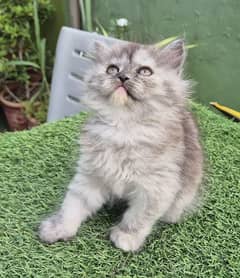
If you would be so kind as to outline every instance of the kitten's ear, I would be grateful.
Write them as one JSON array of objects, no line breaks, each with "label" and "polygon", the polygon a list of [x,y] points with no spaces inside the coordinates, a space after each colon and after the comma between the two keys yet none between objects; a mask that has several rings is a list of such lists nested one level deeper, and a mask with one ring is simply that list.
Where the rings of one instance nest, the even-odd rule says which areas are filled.
[{"label": "kitten's ear", "polygon": [[106,56],[110,49],[109,48],[105,43],[98,41],[94,41],[93,48],[93,54],[95,58],[99,60],[103,60],[104,58],[104,56]]},{"label": "kitten's ear", "polygon": [[183,39],[179,39],[174,41],[165,47],[160,50],[159,57],[159,61],[160,63],[168,66],[173,69],[177,71],[178,74],[181,74],[185,60],[187,55],[185,45],[185,43]]}]

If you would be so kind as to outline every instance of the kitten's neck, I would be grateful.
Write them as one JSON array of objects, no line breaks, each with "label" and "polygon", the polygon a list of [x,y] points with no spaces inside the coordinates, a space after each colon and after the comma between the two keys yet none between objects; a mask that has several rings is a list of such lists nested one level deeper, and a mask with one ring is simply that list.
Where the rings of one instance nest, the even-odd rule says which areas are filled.
[{"label": "kitten's neck", "polygon": [[169,109],[162,109],[160,105],[156,109],[156,107],[151,110],[148,108],[145,112],[143,108],[141,111],[130,111],[122,109],[114,109],[111,111],[108,110],[99,112],[95,112],[93,117],[97,122],[101,122],[105,125],[117,127],[118,126],[124,126],[126,127],[136,125],[148,124],[152,125],[154,124],[164,126],[170,121],[176,121],[180,119],[182,112],[181,113],[182,107],[178,107],[176,106]]}]

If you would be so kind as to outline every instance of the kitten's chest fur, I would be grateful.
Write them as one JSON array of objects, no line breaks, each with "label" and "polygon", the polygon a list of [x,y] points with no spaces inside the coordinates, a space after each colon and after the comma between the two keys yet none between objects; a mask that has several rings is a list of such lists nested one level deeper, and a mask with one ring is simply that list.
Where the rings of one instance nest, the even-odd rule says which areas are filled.
[{"label": "kitten's chest fur", "polygon": [[[114,193],[121,196],[126,189],[123,185],[128,185],[126,190],[130,190],[131,186],[135,184],[143,177],[152,175],[154,171],[159,171],[161,168],[161,161],[164,161],[165,152],[167,144],[167,135],[165,127],[162,127],[156,124],[152,124],[140,123],[136,124],[132,123],[123,123],[116,125],[111,125],[100,122],[91,121],[85,128],[81,138],[82,160],[82,165],[85,165],[85,170],[91,174],[101,177],[106,184],[110,184],[113,191],[117,191]],[[86,164],[89,167],[86,169]]]}]

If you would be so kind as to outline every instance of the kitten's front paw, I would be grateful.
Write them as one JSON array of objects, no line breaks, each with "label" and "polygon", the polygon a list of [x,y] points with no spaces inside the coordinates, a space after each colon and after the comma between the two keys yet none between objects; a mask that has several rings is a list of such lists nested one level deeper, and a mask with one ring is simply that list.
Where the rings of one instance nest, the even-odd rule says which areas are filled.
[{"label": "kitten's front paw", "polygon": [[71,238],[75,235],[75,231],[71,231],[65,227],[61,217],[62,216],[57,214],[50,217],[43,221],[42,222],[39,228],[39,236],[42,241],[50,244],[55,242],[59,240],[63,240],[65,241]]},{"label": "kitten's front paw", "polygon": [[129,233],[122,230],[117,226],[114,226],[111,230],[110,238],[113,243],[115,244],[115,246],[127,252],[132,251],[136,251],[140,248],[144,241],[144,237],[143,239],[138,233]]}]

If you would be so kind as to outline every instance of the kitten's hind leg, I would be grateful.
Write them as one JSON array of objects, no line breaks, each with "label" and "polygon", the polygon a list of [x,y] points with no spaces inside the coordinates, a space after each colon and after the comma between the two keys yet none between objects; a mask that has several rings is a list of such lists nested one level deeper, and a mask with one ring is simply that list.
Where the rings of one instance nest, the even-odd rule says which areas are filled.
[{"label": "kitten's hind leg", "polygon": [[48,243],[52,243],[59,240],[67,240],[71,238],[76,234],[79,227],[84,220],[99,209],[103,204],[106,200],[106,197],[101,190],[101,186],[98,185],[95,179],[88,176],[77,174],[73,179],[69,186],[67,193],[61,206],[60,210],[45,220],[41,223],[39,231],[39,235],[41,240]]},{"label": "kitten's hind leg", "polygon": [[197,205],[197,192],[196,188],[185,188],[181,191],[180,191],[176,199],[171,206],[160,220],[163,222],[170,223],[176,223],[180,221],[183,217],[186,214],[194,210],[194,209]]}]

